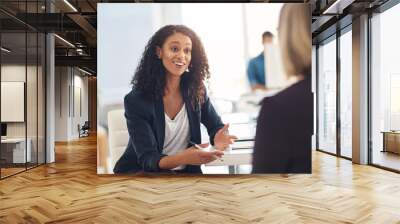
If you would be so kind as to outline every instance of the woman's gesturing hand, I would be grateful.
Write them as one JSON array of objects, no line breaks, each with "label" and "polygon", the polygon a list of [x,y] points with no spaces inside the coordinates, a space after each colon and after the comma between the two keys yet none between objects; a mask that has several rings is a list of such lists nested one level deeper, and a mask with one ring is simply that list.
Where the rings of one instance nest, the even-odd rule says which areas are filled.
[{"label": "woman's gesturing hand", "polygon": [[[190,147],[190,148],[183,151],[180,154],[184,161],[184,164],[193,165],[199,165],[208,163],[213,161],[216,159],[221,157],[224,153],[221,151],[217,150],[209,152],[207,151],[200,150],[194,147]],[[203,147],[207,147],[208,142],[207,144],[203,144],[199,146]]]},{"label": "woman's gesturing hand", "polygon": [[217,131],[217,132],[214,139],[214,147],[219,150],[224,150],[231,144],[233,144],[235,139],[237,139],[237,137],[233,135],[229,135],[228,128],[229,128],[229,124],[225,124],[224,127]]}]

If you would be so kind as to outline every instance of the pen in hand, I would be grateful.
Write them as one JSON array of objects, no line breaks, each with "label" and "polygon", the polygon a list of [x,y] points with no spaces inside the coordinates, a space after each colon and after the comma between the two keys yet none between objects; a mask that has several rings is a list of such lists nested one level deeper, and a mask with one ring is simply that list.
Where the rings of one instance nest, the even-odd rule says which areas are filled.
[{"label": "pen in hand", "polygon": [[206,148],[203,148],[199,145],[191,141],[189,141],[190,144],[196,148],[200,150],[204,150]]}]

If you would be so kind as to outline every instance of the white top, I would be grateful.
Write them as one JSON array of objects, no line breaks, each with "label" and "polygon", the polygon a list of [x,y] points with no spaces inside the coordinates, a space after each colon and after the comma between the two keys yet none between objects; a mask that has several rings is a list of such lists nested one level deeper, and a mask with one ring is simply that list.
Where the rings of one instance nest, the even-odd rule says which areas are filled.
[{"label": "white top", "polygon": [[[181,109],[172,121],[165,112],[165,136],[163,149],[163,153],[167,155],[174,155],[186,149],[189,143],[190,135],[189,122],[186,109],[185,104],[184,104]],[[181,170],[185,168],[185,165],[181,165],[171,170]]]}]

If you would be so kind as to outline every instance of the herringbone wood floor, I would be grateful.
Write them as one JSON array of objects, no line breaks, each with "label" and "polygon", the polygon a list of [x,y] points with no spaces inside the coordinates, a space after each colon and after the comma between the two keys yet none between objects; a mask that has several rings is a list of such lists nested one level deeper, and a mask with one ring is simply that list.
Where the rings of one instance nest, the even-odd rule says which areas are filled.
[{"label": "herringbone wood floor", "polygon": [[7,179],[0,181],[0,223],[173,223],[323,223],[400,223],[400,175],[368,166],[352,165],[350,161],[336,158],[316,151],[313,155],[313,175],[293,175],[285,178],[278,175],[208,176],[143,176],[139,177],[127,176],[96,176],[96,141],[95,136],[66,144],[58,144],[56,148],[56,163],[40,167]]}]

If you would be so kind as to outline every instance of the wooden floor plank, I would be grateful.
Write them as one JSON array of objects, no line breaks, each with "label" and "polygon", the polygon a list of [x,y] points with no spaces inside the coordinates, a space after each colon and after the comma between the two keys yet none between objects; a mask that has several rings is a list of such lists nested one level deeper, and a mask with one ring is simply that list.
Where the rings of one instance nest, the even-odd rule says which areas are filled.
[{"label": "wooden floor plank", "polygon": [[356,165],[347,160],[341,159],[319,152],[313,152],[313,175],[292,175],[285,177],[278,175],[245,175],[231,176],[225,175],[209,176],[159,176],[155,175],[141,176],[106,176],[96,174],[96,137],[92,136],[81,140],[56,144],[56,163],[42,166],[0,181],[0,223],[212,223],[400,223],[400,175],[369,166]]}]

